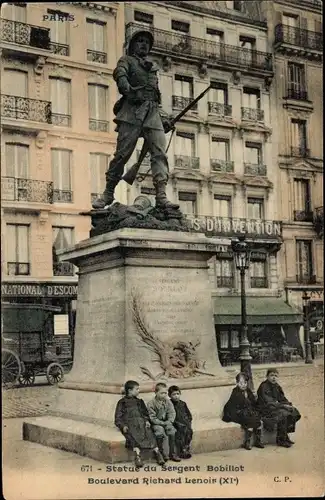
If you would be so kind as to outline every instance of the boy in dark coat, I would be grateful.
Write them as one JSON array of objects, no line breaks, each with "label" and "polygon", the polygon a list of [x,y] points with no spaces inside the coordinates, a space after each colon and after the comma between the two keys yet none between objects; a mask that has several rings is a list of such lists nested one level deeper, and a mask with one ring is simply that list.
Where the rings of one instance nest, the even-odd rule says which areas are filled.
[{"label": "boy in dark coat", "polygon": [[285,396],[281,386],[277,383],[278,375],[278,371],[274,368],[267,370],[267,379],[261,383],[257,392],[258,398],[257,403],[259,411],[267,428],[272,429],[276,424],[277,428],[277,445],[288,448],[292,446],[295,443],[289,439],[288,433],[295,432],[295,424],[301,417],[299,412]]},{"label": "boy in dark coat", "polygon": [[248,450],[252,449],[251,439],[254,434],[254,445],[259,448],[264,448],[261,438],[262,428],[262,424],[260,416],[257,409],[255,396],[247,386],[247,375],[244,373],[239,373],[236,377],[236,387],[234,388],[230,397],[224,408],[223,416],[222,420],[226,422],[234,422],[239,424],[245,429],[245,439],[242,446]]},{"label": "boy in dark coat", "polygon": [[158,448],[156,440],[151,427],[148,411],[143,400],[138,398],[139,390],[139,384],[131,380],[125,383],[124,390],[125,396],[118,401],[115,412],[115,424],[126,438],[126,449],[132,449],[135,453],[135,466],[138,468],[144,466],[140,454],[141,449],[148,449],[153,451],[158,464],[162,466],[165,462]]},{"label": "boy in dark coat", "polygon": [[177,449],[179,456],[186,459],[191,458],[190,448],[190,444],[192,440],[193,435],[192,424],[192,415],[186,403],[180,399],[181,392],[178,386],[171,386],[168,390],[168,394],[173,404],[176,414],[176,416],[173,424],[177,431],[175,436]]}]

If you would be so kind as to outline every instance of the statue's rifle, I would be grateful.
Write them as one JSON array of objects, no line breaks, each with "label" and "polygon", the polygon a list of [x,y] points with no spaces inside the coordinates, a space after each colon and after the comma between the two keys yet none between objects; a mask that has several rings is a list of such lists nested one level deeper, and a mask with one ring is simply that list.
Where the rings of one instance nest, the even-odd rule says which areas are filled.
[{"label": "statue's rifle", "polygon": [[[149,151],[149,147],[145,141],[142,147],[139,157],[137,161],[124,175],[122,179],[130,185],[132,185],[136,178],[139,170],[141,166],[142,162]],[[174,126],[189,110],[193,108],[202,97],[208,92],[212,85],[209,85],[206,89],[193,100],[177,115],[171,120],[169,130],[165,131],[167,134],[170,130],[174,130]],[[150,168],[147,173],[137,177],[140,182],[147,176],[150,171]],[[169,148],[170,141],[168,146]]]}]

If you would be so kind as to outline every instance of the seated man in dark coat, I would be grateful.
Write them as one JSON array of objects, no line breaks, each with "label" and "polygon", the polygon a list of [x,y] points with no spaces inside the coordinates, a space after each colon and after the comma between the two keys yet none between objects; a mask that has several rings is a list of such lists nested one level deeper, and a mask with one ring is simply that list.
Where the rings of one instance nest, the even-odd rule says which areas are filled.
[{"label": "seated man in dark coat", "polygon": [[277,445],[289,448],[295,443],[289,439],[288,433],[295,432],[295,424],[301,417],[299,412],[285,396],[281,386],[277,383],[278,376],[278,372],[275,368],[267,369],[267,379],[263,382],[261,384],[257,392],[258,398],[257,402],[258,408],[263,419],[266,428],[273,429],[277,424]]},{"label": "seated man in dark coat", "polygon": [[244,373],[239,373],[236,377],[236,387],[234,388],[230,397],[224,408],[223,416],[222,420],[226,422],[234,422],[239,424],[245,429],[245,439],[242,446],[247,450],[251,450],[251,440],[254,433],[254,445],[259,448],[264,448],[261,439],[262,425],[261,418],[256,407],[256,399],[253,393],[247,386],[248,376]]}]

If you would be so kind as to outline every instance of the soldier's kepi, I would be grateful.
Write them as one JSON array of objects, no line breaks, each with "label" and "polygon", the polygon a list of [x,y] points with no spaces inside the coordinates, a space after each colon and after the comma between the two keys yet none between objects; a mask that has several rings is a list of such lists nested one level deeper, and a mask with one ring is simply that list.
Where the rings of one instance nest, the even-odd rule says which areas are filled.
[{"label": "soldier's kepi", "polygon": [[116,150],[106,173],[106,186],[102,196],[93,202],[93,208],[100,209],[112,204],[114,200],[114,191],[123,176],[124,167],[132,155],[140,136],[144,138],[144,146],[150,152],[152,177],[156,193],[156,208],[176,210],[180,207],[169,201],[166,196],[166,188],[168,180],[168,162],[166,154],[166,140],[165,133],[171,130],[174,122],[169,117],[161,108],[161,95],[159,89],[157,73],[159,68],[156,64],[148,60],[147,57],[153,45],[153,36],[150,31],[141,30],[134,33],[129,42],[126,56],[120,58],[114,71],[113,76],[122,97],[114,106],[116,129],[118,133]]}]

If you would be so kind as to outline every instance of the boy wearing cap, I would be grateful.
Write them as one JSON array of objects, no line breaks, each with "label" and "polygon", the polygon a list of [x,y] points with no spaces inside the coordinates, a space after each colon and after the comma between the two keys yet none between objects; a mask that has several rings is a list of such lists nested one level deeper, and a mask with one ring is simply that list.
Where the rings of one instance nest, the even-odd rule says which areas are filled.
[{"label": "boy wearing cap", "polygon": [[270,429],[276,425],[277,427],[277,436],[276,441],[278,446],[289,448],[295,443],[289,439],[288,434],[295,432],[296,423],[301,417],[299,412],[285,396],[282,388],[278,383],[278,370],[274,368],[267,369],[266,380],[260,384],[257,393],[257,406],[262,417],[265,427]]}]

